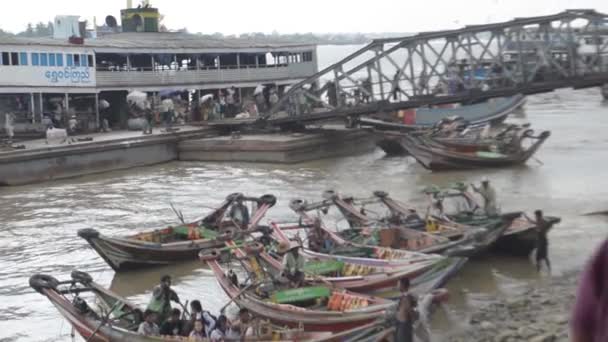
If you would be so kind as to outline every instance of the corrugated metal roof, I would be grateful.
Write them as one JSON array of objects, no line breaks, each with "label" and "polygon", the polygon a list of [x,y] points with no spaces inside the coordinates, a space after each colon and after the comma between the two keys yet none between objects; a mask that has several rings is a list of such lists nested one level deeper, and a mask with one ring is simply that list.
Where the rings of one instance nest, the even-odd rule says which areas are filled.
[{"label": "corrugated metal roof", "polygon": [[65,40],[49,38],[30,38],[11,36],[0,36],[0,45],[33,45],[82,47],[106,49],[124,49],[128,50],[141,49],[212,49],[216,48],[221,49],[268,48],[268,49],[315,46],[313,44],[301,44],[274,42],[257,42],[247,39],[214,39],[195,34],[164,32],[144,32],[140,33],[131,32],[127,33],[118,33],[105,35],[96,39],[86,39],[83,45],[70,44]]}]

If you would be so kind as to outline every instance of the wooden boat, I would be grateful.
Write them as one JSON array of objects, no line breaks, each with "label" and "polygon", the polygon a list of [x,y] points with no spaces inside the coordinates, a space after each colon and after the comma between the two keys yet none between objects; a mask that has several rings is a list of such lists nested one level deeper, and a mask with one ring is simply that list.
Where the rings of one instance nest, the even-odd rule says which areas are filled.
[{"label": "wooden boat", "polygon": [[443,146],[463,152],[475,152],[479,151],[492,152],[496,150],[504,150],[514,143],[518,143],[519,137],[519,133],[529,127],[529,125],[500,124],[491,127],[487,133],[483,132],[485,126],[472,126],[466,122],[461,122],[456,119],[447,123],[439,122],[436,127],[413,132],[406,132],[383,130],[375,130],[374,133],[377,138],[376,144],[388,155],[407,155],[408,151],[405,146],[408,135],[420,136],[433,139],[434,142]]},{"label": "wooden boat", "polygon": [[[537,232],[536,234],[535,224],[522,214],[519,214],[492,247],[493,250],[507,254],[522,256],[528,256],[536,246]],[[494,217],[489,217],[482,212],[473,195],[467,191],[464,184],[459,183],[447,189],[442,189],[442,195],[444,200],[458,199],[462,199],[461,203],[467,203],[469,210],[462,211],[448,216],[456,222],[476,226],[486,226],[490,221],[497,219]],[[545,219],[553,223],[559,223],[561,218],[553,216],[545,216]]]},{"label": "wooden boat", "polygon": [[[430,254],[423,259],[419,257],[412,259],[400,259],[400,264],[393,263],[392,260],[355,257],[345,257],[341,255],[314,252],[302,247],[300,253],[305,257],[311,274],[322,277],[323,280],[349,290],[375,295],[385,298],[393,298],[398,295],[398,281],[403,278],[409,278],[414,293],[421,295],[432,291],[446,284],[449,279],[466,263],[467,258],[448,258]],[[261,252],[259,256],[261,260],[271,268],[277,270],[281,270],[281,262],[269,253]],[[275,226],[275,237],[280,241],[291,242],[278,226]],[[383,255],[388,255],[393,252],[399,253],[404,251],[384,249]]]},{"label": "wooden boat", "polygon": [[322,331],[341,332],[374,322],[379,318],[384,317],[395,309],[395,302],[377,297],[369,296],[352,292],[324,284],[316,284],[294,289],[288,289],[269,277],[255,276],[253,282],[240,287],[227,276],[217,261],[211,258],[209,254],[205,255],[201,254],[201,259],[207,263],[215,275],[218,282],[227,295],[241,308],[246,308],[256,316],[267,319],[276,324],[292,327],[301,326],[307,331]]},{"label": "wooden boat", "polygon": [[[502,151],[505,153],[482,151],[469,151],[447,146],[428,138],[410,135],[405,136],[403,140],[403,146],[421,165],[430,170],[436,171],[440,170],[459,169],[487,168],[504,167],[525,163],[540,147],[550,135],[550,131],[543,131],[539,136],[534,136],[532,130],[526,130],[522,132],[521,137],[517,143],[518,148],[508,151]],[[527,148],[521,147],[523,140],[529,140],[535,141]]]},{"label": "wooden boat", "polygon": [[[143,342],[166,341],[192,341],[187,337],[165,336],[145,336],[137,333],[137,328],[143,320],[143,311],[135,305],[127,300],[95,283],[89,275],[83,272],[74,271],[70,280],[60,281],[51,276],[38,274],[31,277],[29,281],[32,288],[49,299],[59,312],[86,341],[95,342],[121,342],[126,341]],[[330,341],[354,340],[359,341],[378,341],[393,334],[393,329],[386,326],[385,322],[374,320],[367,324],[339,333],[306,331],[297,327],[292,329],[273,325],[268,322],[264,323],[259,330],[267,332],[262,335],[248,337],[247,341]],[[88,303],[96,303],[95,309]],[[84,295],[92,300],[84,300]]]},{"label": "wooden boat", "polygon": [[[483,253],[493,244],[510,224],[511,215],[500,218],[496,223],[497,227],[491,230],[478,227],[472,227],[457,230],[458,234],[447,237],[411,228],[406,225],[393,225],[381,222],[386,228],[373,227],[369,219],[352,205],[353,199],[342,199],[334,191],[326,191],[324,195],[326,199],[321,202],[309,204],[299,199],[293,200],[289,206],[305,220],[310,223],[314,221],[305,213],[313,209],[326,208],[331,205],[335,205],[342,213],[352,227],[336,233],[322,226],[325,232],[338,244],[343,245],[345,241],[358,246],[370,245],[388,247],[424,253],[442,253],[449,256],[470,257]],[[436,232],[449,229],[450,235],[457,224],[436,219],[433,226]]]},{"label": "wooden boat", "polygon": [[443,119],[456,116],[461,117],[473,125],[478,125],[493,122],[499,122],[504,120],[507,116],[525,103],[525,96],[521,95],[515,95],[515,96],[497,99],[490,101],[469,105],[465,105],[452,108],[418,108],[413,110],[413,115],[407,124],[400,122],[396,122],[391,117],[391,121],[385,121],[377,119],[367,118],[361,118],[360,123],[365,126],[371,126],[377,129],[397,131],[412,131],[418,129],[430,128]]},{"label": "wooden boat", "polygon": [[124,237],[112,237],[103,235],[93,228],[80,229],[77,234],[87,241],[104,260],[117,272],[145,267],[165,265],[186,260],[196,260],[199,250],[223,246],[225,240],[237,238],[243,231],[242,227],[236,227],[237,224],[226,216],[228,209],[239,199],[256,204],[257,208],[251,218],[250,223],[246,230],[254,230],[267,211],[276,203],[276,198],[272,195],[265,195],[261,197],[246,197],[239,193],[235,193],[228,196],[218,209],[201,219],[194,222],[136,234]]}]

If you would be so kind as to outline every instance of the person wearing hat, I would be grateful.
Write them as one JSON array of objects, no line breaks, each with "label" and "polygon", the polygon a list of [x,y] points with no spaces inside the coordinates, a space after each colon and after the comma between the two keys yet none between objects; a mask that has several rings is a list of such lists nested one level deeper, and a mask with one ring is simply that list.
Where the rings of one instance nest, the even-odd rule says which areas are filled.
[{"label": "person wearing hat", "polygon": [[486,215],[489,216],[494,216],[498,215],[498,212],[496,202],[496,193],[493,187],[491,186],[487,177],[483,177],[481,187],[477,187],[473,184],[471,184],[474,191],[480,194],[481,197],[483,198],[484,204],[483,208]]},{"label": "person wearing hat", "polygon": [[161,277],[160,284],[154,287],[152,297],[148,305],[147,309],[152,311],[158,314],[159,320],[160,322],[164,322],[166,318],[168,318],[172,310],[171,306],[170,301],[173,301],[177,303],[180,303],[179,297],[173,289],[171,289],[171,278],[168,274]]},{"label": "person wearing hat", "polygon": [[304,278],[303,267],[304,269],[304,260],[303,256],[299,254],[300,245],[292,245],[286,241],[281,241],[278,246],[277,249],[278,254],[283,255],[283,266],[282,275],[288,279],[293,287],[297,287],[303,282]]}]

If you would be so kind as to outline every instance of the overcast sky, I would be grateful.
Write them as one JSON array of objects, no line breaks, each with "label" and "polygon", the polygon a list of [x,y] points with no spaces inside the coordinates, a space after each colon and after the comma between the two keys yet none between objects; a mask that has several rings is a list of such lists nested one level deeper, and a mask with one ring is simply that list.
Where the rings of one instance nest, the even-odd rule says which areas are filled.
[{"label": "overcast sky", "polygon": [[[507,20],[516,17],[550,14],[573,8],[592,8],[608,14],[608,0],[393,0],[257,0],[151,0],[152,5],[159,8],[165,18],[163,22],[170,30],[187,27],[190,32],[236,34],[246,32],[271,32],[275,30],[282,33],[305,32],[414,32],[455,28],[465,25]],[[126,0],[23,0],[11,2],[0,11],[0,28],[13,32],[22,31],[28,22],[49,22],[58,14],[75,14],[91,20],[96,15],[98,24],[102,24],[106,15],[111,14],[118,18],[120,9],[126,7]],[[135,5],[141,1],[133,0]]]}]

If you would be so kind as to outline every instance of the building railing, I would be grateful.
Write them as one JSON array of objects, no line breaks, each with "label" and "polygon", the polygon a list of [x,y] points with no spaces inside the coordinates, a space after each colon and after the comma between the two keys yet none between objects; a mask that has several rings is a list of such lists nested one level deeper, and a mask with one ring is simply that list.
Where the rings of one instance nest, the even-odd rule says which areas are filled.
[{"label": "building railing", "polygon": [[145,86],[155,86],[160,85],[165,86],[187,84],[220,83],[255,82],[265,82],[284,79],[292,79],[308,77],[317,71],[313,62],[308,63],[287,64],[248,67],[250,66],[243,66],[231,68],[228,66],[220,68],[215,67],[191,69],[147,70],[146,69],[138,70],[106,71],[99,70],[96,74],[97,87]]}]

